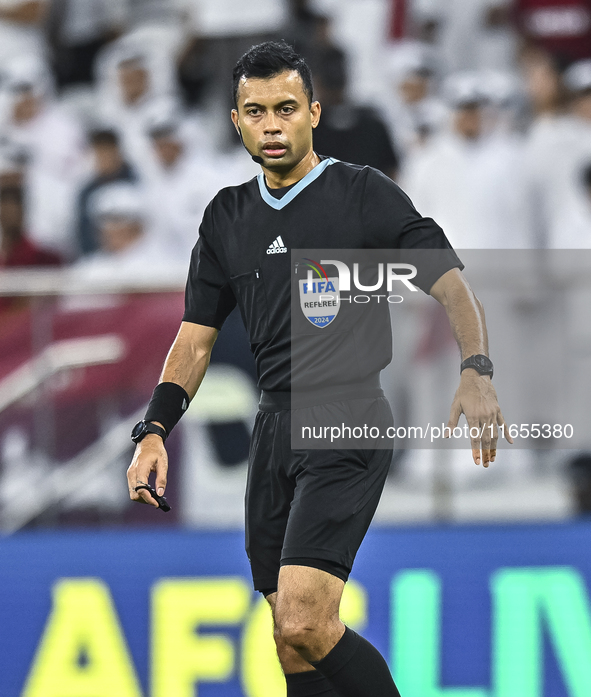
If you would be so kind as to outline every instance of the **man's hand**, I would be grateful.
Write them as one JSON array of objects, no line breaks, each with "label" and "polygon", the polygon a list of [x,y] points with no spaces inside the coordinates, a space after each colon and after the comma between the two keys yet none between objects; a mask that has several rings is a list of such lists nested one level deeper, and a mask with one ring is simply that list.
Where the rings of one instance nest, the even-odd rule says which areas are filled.
[{"label": "man's hand", "polygon": [[[498,404],[496,392],[489,376],[483,376],[470,367],[461,372],[460,384],[454,398],[447,427],[451,429],[456,428],[461,414],[465,414],[470,431],[473,459],[477,465],[481,463],[486,467],[495,460],[498,435],[498,426],[506,425]],[[488,356],[488,340],[483,306],[473,292],[464,276],[458,268],[452,268],[438,279],[431,288],[430,293],[446,310],[454,336],[461,350],[462,358],[482,354]],[[514,442],[505,427],[504,434],[509,444]]]},{"label": "man's hand", "polygon": [[[497,395],[491,380],[489,376],[482,376],[472,368],[467,368],[461,374],[460,384],[456,392],[450,411],[450,418],[447,426],[450,430],[456,427],[461,414],[464,413],[470,430],[470,437],[474,462],[478,465],[482,462],[484,467],[488,467],[489,463],[495,461],[498,436],[498,427],[505,424],[497,399]],[[510,443],[514,443],[506,428],[504,428],[505,439]]]},{"label": "man's hand", "polygon": [[158,503],[145,488],[136,492],[134,487],[148,483],[150,472],[156,472],[155,488],[158,495],[163,496],[167,482],[168,460],[167,454],[161,437],[155,434],[148,434],[137,445],[132,462],[127,471],[128,488],[131,500],[141,503],[146,503],[158,508]]},{"label": "man's hand", "polygon": [[[161,382],[175,382],[185,389],[191,400],[194,396],[205,374],[209,362],[212,349],[219,331],[215,328],[183,321],[179,331],[166,359],[160,379]],[[130,498],[134,501],[158,507],[158,503],[145,488],[136,492],[135,487],[148,483],[150,472],[156,472],[155,490],[158,495],[163,496],[167,483],[168,457],[161,437],[155,434],[148,434],[137,445],[132,462],[127,472],[128,485]],[[156,425],[164,428],[162,423],[154,421]]]}]

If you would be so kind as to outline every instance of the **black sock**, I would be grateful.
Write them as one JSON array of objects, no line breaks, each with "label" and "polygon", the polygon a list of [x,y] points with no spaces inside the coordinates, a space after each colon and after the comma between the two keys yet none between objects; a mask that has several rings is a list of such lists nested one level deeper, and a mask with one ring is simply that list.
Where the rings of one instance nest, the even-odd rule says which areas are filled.
[{"label": "black sock", "polygon": [[304,673],[286,674],[285,677],[287,684],[287,697],[339,697],[339,693],[336,692],[329,681],[321,674],[316,671],[302,672]]},{"label": "black sock", "polygon": [[334,687],[340,697],[400,697],[387,664],[377,649],[351,629],[346,628],[344,635],[328,654],[325,658],[312,664]]}]

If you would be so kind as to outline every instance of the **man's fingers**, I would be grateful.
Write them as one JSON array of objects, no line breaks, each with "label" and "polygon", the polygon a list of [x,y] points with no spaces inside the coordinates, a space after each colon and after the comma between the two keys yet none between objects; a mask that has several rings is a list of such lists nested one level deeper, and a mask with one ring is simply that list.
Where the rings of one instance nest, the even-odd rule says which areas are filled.
[{"label": "man's fingers", "polygon": [[160,506],[151,495],[148,490],[144,489],[140,489],[135,493],[139,495],[138,502],[147,504],[157,508]]},{"label": "man's fingers", "polygon": [[163,497],[167,484],[167,476],[168,464],[163,458],[158,461],[156,472],[155,488],[158,495]]},{"label": "man's fingers", "polygon": [[490,443],[490,461],[494,463],[496,456],[497,445],[498,439],[498,429],[495,423],[493,426],[493,434]]},{"label": "man's fingers", "polygon": [[[454,399],[454,400],[451,406],[449,420],[446,428],[451,429],[447,433],[453,430],[458,424],[462,411],[461,404],[458,399]],[[448,436],[444,434],[444,437],[450,437]]]},{"label": "man's fingers", "polygon": [[481,461],[481,429],[478,422],[472,419],[468,421],[470,440],[471,444],[473,460],[477,466]]},{"label": "man's fingers", "polygon": [[158,503],[152,497],[148,490],[140,488],[136,490],[136,488],[146,483],[147,483],[148,476],[143,479],[140,477],[136,478],[128,474],[128,480],[130,499],[135,502],[146,504],[158,507]]},{"label": "man's fingers", "polygon": [[139,488],[143,485],[139,482],[138,481],[137,492],[140,496],[140,503],[146,503],[156,508],[160,508],[158,502],[147,489]]},{"label": "man's fingers", "polygon": [[[157,508],[160,507],[158,503],[152,496],[148,490],[144,488],[140,488],[135,492],[140,496],[139,503],[146,503]],[[138,481],[138,487],[142,486],[142,482]]]},{"label": "man's fingers", "polygon": [[135,457],[127,471],[127,476],[129,496],[132,501],[139,502],[141,499],[140,495],[135,491],[135,487],[137,484],[137,470],[135,461]]},{"label": "man's fingers", "polygon": [[494,432],[493,422],[492,418],[486,420],[486,422],[480,426],[481,433],[482,433],[481,443],[482,451],[482,460],[484,468],[488,467],[491,460],[491,450],[492,436]]},{"label": "man's fingers", "polygon": [[135,502],[143,502],[143,501],[140,496],[140,495],[135,492],[134,489],[130,489],[129,492],[130,499]]},{"label": "man's fingers", "polygon": [[147,497],[143,496],[143,490],[136,492],[134,487],[129,492],[131,500],[138,503],[146,504],[150,504],[153,502],[147,499]]},{"label": "man's fingers", "polygon": [[511,436],[507,427],[503,416],[499,408],[497,416],[497,422],[498,426],[502,426],[505,439],[511,444],[514,442]]},{"label": "man's fingers", "polygon": [[148,484],[150,474],[153,470],[158,473],[163,472],[166,479],[167,462],[166,456],[162,457],[161,453],[155,452],[149,448],[144,451],[142,442],[137,448],[132,462],[127,472],[127,476],[130,499],[135,502],[146,504],[158,508],[159,504],[151,495],[147,489],[140,489],[136,491],[137,486]]}]

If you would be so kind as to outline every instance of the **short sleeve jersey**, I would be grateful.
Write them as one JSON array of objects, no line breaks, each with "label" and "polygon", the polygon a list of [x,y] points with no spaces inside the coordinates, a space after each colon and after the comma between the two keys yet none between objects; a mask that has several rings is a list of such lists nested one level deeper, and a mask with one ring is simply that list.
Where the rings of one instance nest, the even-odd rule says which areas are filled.
[{"label": "short sleeve jersey", "polygon": [[291,249],[441,249],[437,264],[413,278],[413,283],[427,293],[438,278],[453,267],[464,268],[441,229],[433,220],[421,216],[406,195],[392,180],[371,167],[354,165],[327,158],[323,160],[279,200],[269,193],[262,173],[245,184],[221,190],[207,207],[200,229],[200,235],[192,254],[186,290],[184,321],[221,329],[226,318],[237,303],[248,332],[257,368],[260,388],[267,391],[290,391],[291,347]]}]

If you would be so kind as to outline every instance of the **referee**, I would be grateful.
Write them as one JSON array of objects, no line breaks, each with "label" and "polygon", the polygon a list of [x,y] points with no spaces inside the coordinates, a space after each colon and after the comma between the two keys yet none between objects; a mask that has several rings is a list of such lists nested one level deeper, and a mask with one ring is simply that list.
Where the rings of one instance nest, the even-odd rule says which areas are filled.
[{"label": "referee", "polygon": [[[311,74],[304,60],[285,43],[268,42],[251,48],[236,64],[233,75],[235,106],[231,118],[248,152],[263,169],[260,175],[246,184],[221,190],[207,207],[191,260],[182,325],[166,360],[159,385],[155,389],[144,420],[135,427],[133,437],[138,446],[127,474],[131,500],[159,506],[148,490],[141,487],[155,471],[157,495],[165,492],[168,465],[164,441],[187,407],[204,377],[217,334],[235,305],[239,306],[255,357],[262,396],[252,438],[246,496],[246,545],[256,589],[265,595],[273,611],[277,651],[286,679],[288,696],[390,697],[399,695],[385,660],[370,643],[342,624],[339,618],[340,598],[356,553],[375,511],[389,467],[391,450],[292,450],[290,446],[291,341],[291,249],[434,249],[440,251],[436,268],[414,281],[444,305],[464,359],[448,426],[454,427],[463,412],[470,426],[479,426],[485,437],[472,440],[473,460],[486,466],[496,458],[496,438],[489,435],[503,420],[494,391],[483,310],[461,273],[462,266],[441,229],[431,220],[421,217],[398,186],[376,170],[321,157],[313,151],[313,130],[320,120],[321,104],[313,100]],[[341,393],[334,409],[372,398],[382,416],[388,405],[379,388],[379,364]]]}]

